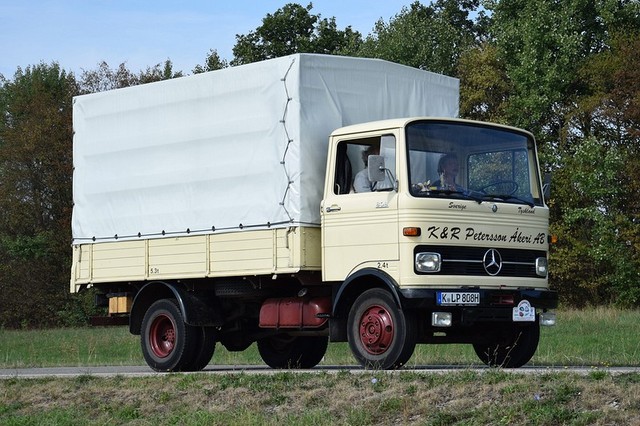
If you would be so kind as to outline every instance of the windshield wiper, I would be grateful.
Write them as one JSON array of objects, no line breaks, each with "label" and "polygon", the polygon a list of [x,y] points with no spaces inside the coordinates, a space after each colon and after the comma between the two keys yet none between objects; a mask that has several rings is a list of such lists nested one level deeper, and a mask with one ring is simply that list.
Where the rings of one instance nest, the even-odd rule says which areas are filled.
[{"label": "windshield wiper", "polygon": [[510,200],[516,200],[528,205],[528,206],[533,208],[535,206],[534,202],[530,200],[526,200],[516,196],[508,194],[483,194],[483,199],[490,199],[492,200],[497,199],[505,201]]},{"label": "windshield wiper", "polygon": [[536,206],[532,200],[528,200],[509,194],[487,194],[480,191],[469,190],[447,189],[431,188],[426,191],[421,191],[421,193],[428,194],[438,194],[451,195],[455,194],[474,201],[480,204],[484,201],[491,200],[503,200],[501,201],[514,200],[523,203],[532,208]]},{"label": "windshield wiper", "polygon": [[427,192],[430,194],[442,194],[449,195],[456,194],[475,201],[479,204],[481,204],[483,200],[483,194],[479,192],[475,191],[465,190],[438,189],[431,189]]}]

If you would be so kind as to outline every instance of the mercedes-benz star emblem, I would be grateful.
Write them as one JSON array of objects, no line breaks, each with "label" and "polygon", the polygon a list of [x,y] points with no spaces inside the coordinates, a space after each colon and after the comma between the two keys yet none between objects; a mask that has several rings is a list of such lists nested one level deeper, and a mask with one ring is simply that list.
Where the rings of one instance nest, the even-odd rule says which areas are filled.
[{"label": "mercedes-benz star emblem", "polygon": [[490,249],[484,254],[483,261],[483,265],[485,270],[489,275],[493,276],[497,275],[501,271],[502,265],[502,259],[500,253],[495,249]]}]

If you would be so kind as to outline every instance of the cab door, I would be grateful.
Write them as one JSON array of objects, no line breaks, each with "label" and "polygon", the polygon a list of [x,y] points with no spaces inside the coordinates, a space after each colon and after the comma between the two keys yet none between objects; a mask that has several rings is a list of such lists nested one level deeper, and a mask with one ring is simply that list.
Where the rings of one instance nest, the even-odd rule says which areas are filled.
[{"label": "cab door", "polygon": [[[396,164],[397,138],[395,134],[383,134],[340,140],[329,161],[333,161],[333,182],[327,183],[323,202],[321,207],[323,252],[323,279],[329,281],[341,281],[357,270],[367,267],[374,267],[392,274],[397,265],[399,257],[398,204]],[[371,151],[377,149],[384,158],[387,178],[383,182],[371,183],[371,191],[363,190],[361,185],[353,185],[354,180],[359,179],[366,175],[367,152]]]}]

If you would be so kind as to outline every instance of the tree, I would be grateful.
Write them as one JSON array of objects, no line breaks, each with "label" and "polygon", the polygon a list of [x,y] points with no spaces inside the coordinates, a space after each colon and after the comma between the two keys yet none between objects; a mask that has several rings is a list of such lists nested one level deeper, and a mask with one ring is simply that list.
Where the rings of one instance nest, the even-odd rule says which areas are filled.
[{"label": "tree", "polygon": [[147,67],[145,71],[140,71],[135,84],[143,84],[176,78],[184,76],[182,71],[173,71],[173,64],[171,60],[167,59],[161,64],[159,63],[152,67]]},{"label": "tree", "polygon": [[636,306],[640,301],[640,286],[638,282],[640,267],[640,202],[637,195],[640,190],[640,135],[637,131],[640,120],[640,60],[637,54],[640,44],[639,28],[634,32],[613,35],[601,51],[588,56],[583,62],[577,74],[585,86],[568,117],[570,142],[555,151],[554,157],[560,166],[554,175],[553,229],[560,237],[560,243],[553,252],[553,279],[560,284],[566,299],[576,305],[614,303],[625,306]]},{"label": "tree", "polygon": [[565,1],[549,0],[487,0],[483,3],[492,13],[490,29],[490,39],[497,46],[499,59],[504,63],[506,73],[513,86],[513,91],[506,111],[507,121],[516,126],[527,128],[536,134],[542,142],[553,141],[567,143],[571,140],[560,138],[569,135],[567,118],[580,96],[588,90],[578,76],[578,71],[588,57],[606,48],[609,35],[619,26],[637,26],[638,3],[634,0],[569,0]]},{"label": "tree", "polygon": [[628,307],[640,304],[640,287],[637,283],[640,264],[632,254],[634,242],[630,240],[628,230],[634,226],[625,208],[627,189],[622,183],[620,171],[624,169],[627,158],[620,146],[610,146],[591,137],[583,141],[576,151],[565,159],[565,167],[555,174],[556,183],[561,185],[561,196],[553,197],[560,200],[561,219],[553,223],[553,230],[559,237],[559,243],[552,252],[552,281],[562,283],[563,299],[576,306],[595,305],[613,303]]},{"label": "tree", "polygon": [[[640,44],[640,27],[634,32],[617,33],[611,38],[610,47],[589,57],[580,70],[580,76],[590,89],[578,101],[574,114],[574,121],[582,120],[581,129],[588,129],[593,136],[584,141],[576,148],[564,152],[566,167],[558,173],[563,204],[563,211],[557,221],[559,227],[573,243],[571,247],[558,254],[576,256],[580,247],[584,247],[591,256],[578,256],[584,262],[594,265],[601,264],[603,259],[607,259],[613,264],[600,268],[593,274],[573,274],[573,283],[577,280],[594,285],[593,277],[602,276],[601,294],[607,290],[610,294],[606,301],[612,300],[619,304],[632,305],[640,302],[640,286],[638,282],[640,267],[640,202],[637,195],[640,191],[640,134],[637,130],[640,126],[640,59],[637,54]],[[590,210],[589,215],[597,220],[594,224],[594,230],[607,230],[607,235],[590,234],[591,238],[577,239],[570,225]],[[588,198],[576,198],[576,181],[585,181],[589,177],[592,181],[587,190]],[[576,164],[578,158],[586,158],[583,172]],[[560,257],[562,264],[575,265],[570,259]],[[598,137],[598,145],[590,142],[594,137]],[[582,225],[591,223],[583,220]]]},{"label": "tree", "polygon": [[0,254],[3,260],[0,270],[0,325],[10,326],[52,324],[58,319],[56,311],[64,306],[68,299],[67,287],[61,284],[68,282],[70,230],[72,199],[72,122],[71,118],[72,98],[79,90],[74,76],[62,70],[56,62],[18,69],[12,81],[4,81],[0,89],[0,212]]},{"label": "tree", "polygon": [[234,58],[230,65],[238,65],[299,53],[347,54],[356,50],[361,42],[361,34],[348,27],[344,30],[338,30],[334,18],[324,19],[319,15],[311,15],[312,3],[305,7],[294,3],[289,3],[272,14],[268,14],[262,21],[262,25],[245,35],[236,35],[236,43],[233,49]]},{"label": "tree", "polygon": [[481,45],[463,52],[460,58],[458,70],[460,81],[460,115],[465,118],[493,122],[506,122],[506,110],[509,97],[513,90],[512,84],[509,80],[503,65],[498,57],[497,47],[486,41]]},{"label": "tree", "polygon": [[409,8],[403,7],[402,11],[387,23],[381,20],[376,23],[373,34],[368,36],[358,54],[362,56],[380,58],[418,68],[456,77],[459,59],[463,52],[477,45],[483,32],[480,18],[477,24],[469,18],[470,13],[477,10],[479,1],[455,0],[437,0],[434,4],[426,6],[417,1],[413,2]]},{"label": "tree", "polygon": [[81,77],[80,84],[82,93],[94,93],[158,81],[174,78],[183,77],[182,71],[175,72],[171,61],[168,59],[162,64],[159,63],[152,67],[147,67],[145,71],[140,71],[137,75],[127,68],[125,63],[121,63],[116,69],[111,69],[105,61],[101,62],[96,70],[83,70]]},{"label": "tree", "polygon": [[204,66],[198,65],[192,70],[193,74],[197,74],[221,69],[228,67],[227,61],[220,58],[216,49],[211,49],[205,60]]},{"label": "tree", "polygon": [[137,77],[126,67],[125,63],[121,63],[117,69],[111,69],[106,61],[102,61],[95,70],[83,70],[81,77],[81,85],[83,93],[94,93],[131,86],[137,84]]}]

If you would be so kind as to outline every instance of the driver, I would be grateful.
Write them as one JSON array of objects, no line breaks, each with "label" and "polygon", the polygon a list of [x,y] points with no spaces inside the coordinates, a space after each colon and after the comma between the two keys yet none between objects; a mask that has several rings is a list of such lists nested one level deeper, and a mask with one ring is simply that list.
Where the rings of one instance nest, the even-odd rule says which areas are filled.
[{"label": "driver", "polygon": [[358,193],[367,192],[371,192],[374,188],[374,184],[368,180],[368,172],[367,168],[368,164],[368,157],[371,155],[379,155],[379,146],[372,145],[365,149],[362,153],[362,158],[364,165],[364,169],[357,173],[354,179],[353,186],[354,192]]},{"label": "driver", "polygon": [[437,171],[440,177],[440,179],[434,182],[433,186],[441,190],[462,191],[463,189],[461,186],[457,184],[455,180],[459,170],[458,159],[456,153],[450,153],[442,156],[438,163]]}]

